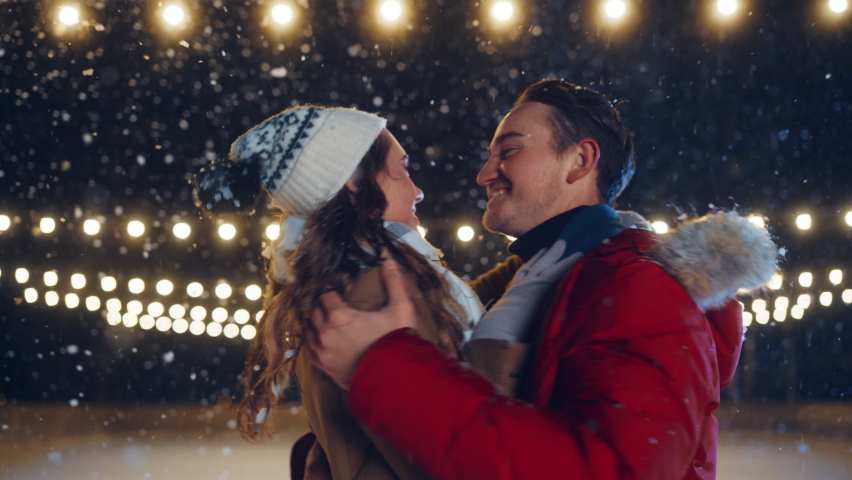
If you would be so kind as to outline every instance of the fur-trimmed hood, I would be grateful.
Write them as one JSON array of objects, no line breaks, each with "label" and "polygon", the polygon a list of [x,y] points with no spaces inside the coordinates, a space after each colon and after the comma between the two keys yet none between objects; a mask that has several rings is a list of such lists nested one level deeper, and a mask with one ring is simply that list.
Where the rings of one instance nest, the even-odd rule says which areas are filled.
[{"label": "fur-trimmed hood", "polygon": [[718,212],[687,221],[671,232],[659,236],[659,240],[647,254],[683,285],[702,311],[708,311],[722,306],[740,290],[759,289],[766,285],[778,268],[779,251],[766,228],[754,224],[744,217],[732,212]]}]

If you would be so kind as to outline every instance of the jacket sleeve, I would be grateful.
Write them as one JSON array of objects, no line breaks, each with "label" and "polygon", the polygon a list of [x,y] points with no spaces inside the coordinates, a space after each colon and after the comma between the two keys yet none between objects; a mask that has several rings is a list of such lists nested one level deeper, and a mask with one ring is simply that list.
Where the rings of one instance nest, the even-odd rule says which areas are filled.
[{"label": "jacket sleeve", "polygon": [[522,258],[512,255],[487,272],[480,275],[469,283],[469,287],[473,290],[483,305],[487,307],[501,297],[517,271],[523,264]]},{"label": "jacket sleeve", "polygon": [[706,326],[696,316],[703,317],[680,286],[665,274],[609,281],[601,293],[585,302],[589,306],[576,314],[583,326],[559,352],[550,380],[554,383],[553,395],[544,401],[546,409],[498,395],[496,388],[462,364],[443,355],[409,329],[394,331],[378,341],[366,354],[356,370],[347,404],[352,415],[437,478],[466,480],[487,479],[682,479],[697,449],[707,402],[707,386],[715,374],[707,356],[713,354]]}]

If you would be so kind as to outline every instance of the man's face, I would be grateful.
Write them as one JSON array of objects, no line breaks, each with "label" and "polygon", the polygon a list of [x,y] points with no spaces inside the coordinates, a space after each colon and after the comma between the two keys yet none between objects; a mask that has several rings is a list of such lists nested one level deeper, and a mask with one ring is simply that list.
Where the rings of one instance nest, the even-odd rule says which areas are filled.
[{"label": "man's face", "polygon": [[489,149],[489,158],[477,177],[477,183],[487,188],[488,201],[486,211],[483,217],[483,224],[487,230],[517,237],[550,218],[564,211],[563,192],[566,187],[567,165],[554,150],[553,135],[550,120],[550,106],[537,102],[530,102],[519,106],[503,119],[495,133]]}]

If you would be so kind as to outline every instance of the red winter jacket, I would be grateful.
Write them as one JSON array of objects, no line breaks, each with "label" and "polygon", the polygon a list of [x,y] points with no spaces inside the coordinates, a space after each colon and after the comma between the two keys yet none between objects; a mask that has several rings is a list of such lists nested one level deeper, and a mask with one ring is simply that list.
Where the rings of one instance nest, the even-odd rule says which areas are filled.
[{"label": "red winter jacket", "polygon": [[653,233],[629,229],[600,244],[567,274],[551,297],[522,401],[500,396],[495,387],[458,361],[449,358],[410,330],[398,330],[383,337],[365,354],[354,375],[347,403],[352,415],[437,479],[477,480],[520,479],[711,479],[715,477],[717,420],[711,415],[719,403],[719,393],[734,373],[742,338],[741,306],[733,300],[717,313],[704,315],[680,283],[643,254],[656,239]]}]

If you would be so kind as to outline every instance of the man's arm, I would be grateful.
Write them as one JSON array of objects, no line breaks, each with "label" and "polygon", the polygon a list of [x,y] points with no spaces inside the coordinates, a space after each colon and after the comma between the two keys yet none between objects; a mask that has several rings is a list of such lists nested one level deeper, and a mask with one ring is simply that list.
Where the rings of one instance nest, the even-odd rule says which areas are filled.
[{"label": "man's arm", "polygon": [[548,408],[539,408],[498,395],[494,387],[462,364],[447,357],[408,330],[398,330],[380,339],[367,351],[354,373],[348,404],[353,416],[439,479],[507,479],[576,478],[583,479],[682,478],[695,453],[708,400],[707,393],[713,378],[709,333],[698,328],[697,310],[688,313],[691,303],[677,282],[661,272],[658,276],[642,276],[627,289],[612,285],[612,295],[605,294],[583,316],[591,327],[563,353],[553,374],[556,386]]}]

